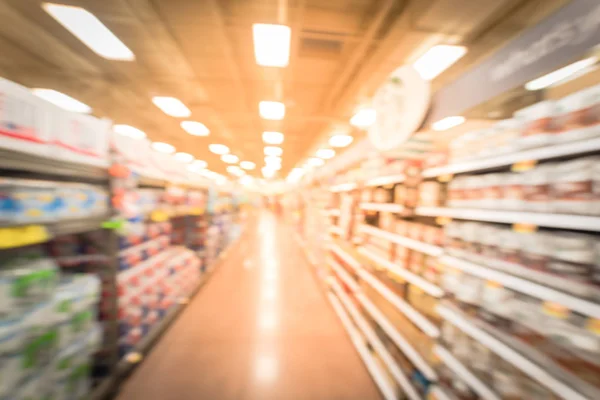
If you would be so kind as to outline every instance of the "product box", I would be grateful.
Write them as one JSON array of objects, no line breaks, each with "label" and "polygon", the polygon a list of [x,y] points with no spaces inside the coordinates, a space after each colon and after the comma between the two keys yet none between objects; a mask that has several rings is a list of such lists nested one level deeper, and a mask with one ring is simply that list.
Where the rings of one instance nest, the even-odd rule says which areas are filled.
[{"label": "product box", "polygon": [[108,154],[111,123],[109,120],[96,118],[88,115],[66,112],[55,107],[55,111],[52,112],[52,124],[54,131],[54,140],[57,150],[56,155],[61,159],[72,162],[92,165],[102,167],[108,167],[109,163],[109,159]]}]

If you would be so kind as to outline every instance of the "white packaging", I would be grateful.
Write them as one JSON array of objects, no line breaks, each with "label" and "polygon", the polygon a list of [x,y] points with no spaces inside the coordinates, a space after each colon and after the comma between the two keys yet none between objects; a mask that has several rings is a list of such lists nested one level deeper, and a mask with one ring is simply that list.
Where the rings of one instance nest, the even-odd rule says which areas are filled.
[{"label": "white packaging", "polygon": [[493,127],[494,135],[490,146],[492,150],[491,154],[508,154],[513,153],[519,150],[519,141],[522,129],[523,121],[515,118],[516,119],[509,119],[500,121]]},{"label": "white packaging", "polygon": [[580,91],[564,98],[558,102],[558,106],[560,115],[557,122],[560,131],[556,137],[559,142],[568,142],[587,139],[594,137],[600,136],[600,84]]},{"label": "white packaging", "polygon": [[592,156],[561,163],[556,166],[553,176],[552,188],[554,197],[553,206],[554,210],[559,213],[571,214],[600,215],[600,156]]},{"label": "white packaging", "polygon": [[111,121],[104,119],[99,119],[92,116],[67,112],[62,110],[53,114],[53,126],[55,134],[55,143],[58,149],[57,156],[66,161],[103,167],[108,167],[109,163],[109,159],[108,155]]},{"label": "white packaging", "polygon": [[502,209],[509,210],[524,210],[526,206],[524,194],[524,175],[521,173],[507,173],[502,175],[501,179],[503,191],[503,197],[501,201]]},{"label": "white packaging", "polygon": [[518,111],[514,114],[516,118],[523,121],[523,126],[521,132],[521,136],[518,141],[519,148],[529,148],[546,146],[553,143],[555,139],[554,119],[558,110],[555,102],[551,101],[544,101]]},{"label": "white packaging", "polygon": [[524,210],[538,212],[551,212],[553,208],[551,185],[552,180],[555,175],[556,166],[553,164],[546,164],[522,173],[523,182]]},{"label": "white packaging", "polygon": [[481,208],[490,209],[499,209],[502,207],[502,203],[503,189],[502,191],[503,175],[501,174],[486,174],[482,176],[482,187],[481,191],[482,195],[482,199],[479,205]]}]

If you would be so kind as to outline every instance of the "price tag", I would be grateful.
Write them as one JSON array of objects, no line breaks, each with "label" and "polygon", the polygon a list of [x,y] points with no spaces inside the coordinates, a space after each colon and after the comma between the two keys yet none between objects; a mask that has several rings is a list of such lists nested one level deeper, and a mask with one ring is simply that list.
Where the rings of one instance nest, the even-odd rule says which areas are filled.
[{"label": "price tag", "polygon": [[534,168],[537,164],[537,160],[525,160],[527,161],[523,161],[513,164],[510,169],[514,172],[522,172],[530,170]]},{"label": "price tag", "polygon": [[503,285],[495,281],[492,281],[490,280],[486,282],[486,286],[492,288],[502,288],[503,286]]},{"label": "price tag", "polygon": [[538,227],[537,225],[529,224],[523,224],[519,223],[517,224],[513,224],[513,230],[518,233],[527,233],[525,234],[533,233],[537,231]]},{"label": "price tag", "polygon": [[454,175],[452,174],[445,174],[437,177],[437,180],[440,182],[445,183],[450,182],[453,178]]},{"label": "price tag", "polygon": [[556,318],[565,319],[569,317],[570,312],[568,308],[564,306],[557,303],[549,302],[544,302],[543,306],[543,310],[545,314],[549,315]]},{"label": "price tag", "polygon": [[42,243],[50,239],[50,235],[46,227],[42,225],[29,225],[31,226],[14,227],[0,228],[0,249],[6,249],[19,247]]},{"label": "price tag", "polygon": [[453,221],[451,217],[438,216],[435,220],[438,225],[445,225]]},{"label": "price tag", "polygon": [[597,335],[600,335],[600,319],[594,318],[589,318],[586,323],[586,329],[593,333]]},{"label": "price tag", "polygon": [[189,214],[193,216],[200,216],[204,214],[204,208],[198,207],[194,207],[190,210]]},{"label": "price tag", "polygon": [[154,210],[150,215],[150,219],[154,222],[163,222],[168,221],[170,217],[169,213],[163,210]]},{"label": "price tag", "polygon": [[434,391],[430,391],[428,395],[427,400],[439,400],[438,397]]}]

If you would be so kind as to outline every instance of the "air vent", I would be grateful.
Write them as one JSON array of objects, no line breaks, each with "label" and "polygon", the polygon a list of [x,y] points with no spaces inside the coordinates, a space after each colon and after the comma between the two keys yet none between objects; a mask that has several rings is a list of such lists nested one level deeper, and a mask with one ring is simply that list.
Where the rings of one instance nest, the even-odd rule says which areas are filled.
[{"label": "air vent", "polygon": [[309,38],[303,38],[301,42],[300,55],[303,56],[317,56],[321,57],[326,56],[338,56],[341,52],[343,48],[343,42],[338,40],[323,39]]}]

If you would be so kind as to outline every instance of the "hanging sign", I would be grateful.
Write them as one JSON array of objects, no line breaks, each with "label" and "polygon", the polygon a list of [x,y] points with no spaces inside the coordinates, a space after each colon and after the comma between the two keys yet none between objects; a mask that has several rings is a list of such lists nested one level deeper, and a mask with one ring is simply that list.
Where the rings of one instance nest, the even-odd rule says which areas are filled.
[{"label": "hanging sign", "polygon": [[412,66],[402,66],[394,71],[377,91],[372,101],[372,105],[376,112],[376,122],[368,129],[368,137],[376,149],[380,151],[386,151],[395,149],[409,139],[412,134],[420,128],[426,116],[430,103],[430,83],[422,78]]}]

